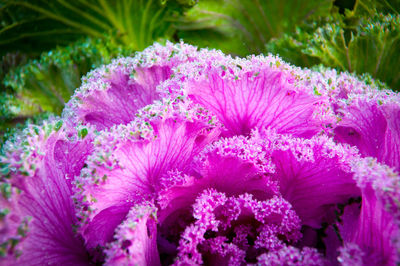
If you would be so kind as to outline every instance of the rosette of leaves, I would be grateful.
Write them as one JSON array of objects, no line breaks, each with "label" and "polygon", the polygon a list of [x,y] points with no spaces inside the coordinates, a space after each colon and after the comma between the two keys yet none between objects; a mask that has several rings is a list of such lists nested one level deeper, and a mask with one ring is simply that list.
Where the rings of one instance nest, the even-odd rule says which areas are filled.
[{"label": "rosette of leaves", "polygon": [[265,43],[274,37],[279,37],[285,32],[290,32],[294,30],[296,26],[302,25],[309,19],[328,16],[332,7],[333,1],[331,0],[315,1],[295,0],[273,0],[269,1],[253,0],[240,1],[238,0],[203,0],[186,12],[186,16],[181,19],[178,24],[178,36],[188,42],[193,43],[199,46],[207,46],[216,48],[228,53],[242,56],[265,51]]},{"label": "rosette of leaves", "polygon": [[45,120],[39,125],[28,125],[26,129],[5,144],[0,160],[0,265],[281,265],[398,265],[400,261],[400,175],[400,122],[397,118],[400,111],[400,94],[376,89],[348,74],[331,71],[316,72],[292,66],[273,56],[233,58],[215,50],[201,50],[183,43],[164,45],[155,44],[133,58],[120,58],[111,64],[92,71],[68,103],[62,117]]}]

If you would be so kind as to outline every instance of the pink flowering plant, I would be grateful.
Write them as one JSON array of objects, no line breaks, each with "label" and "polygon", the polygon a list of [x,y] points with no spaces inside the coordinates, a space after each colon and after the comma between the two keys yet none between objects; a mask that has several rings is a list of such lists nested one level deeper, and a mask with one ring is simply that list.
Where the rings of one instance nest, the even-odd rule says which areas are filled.
[{"label": "pink flowering plant", "polygon": [[329,70],[313,71],[292,66],[273,56],[252,56],[245,59],[233,58],[215,50],[198,49],[189,45],[168,43],[164,46],[156,44],[133,57],[121,58],[88,74],[65,108],[62,116],[49,119],[39,126],[33,124],[5,144],[2,166],[0,213],[0,248],[2,265],[84,265],[95,264],[118,265],[397,265],[400,260],[400,95],[388,90],[378,90],[374,82],[367,83],[350,74]]}]

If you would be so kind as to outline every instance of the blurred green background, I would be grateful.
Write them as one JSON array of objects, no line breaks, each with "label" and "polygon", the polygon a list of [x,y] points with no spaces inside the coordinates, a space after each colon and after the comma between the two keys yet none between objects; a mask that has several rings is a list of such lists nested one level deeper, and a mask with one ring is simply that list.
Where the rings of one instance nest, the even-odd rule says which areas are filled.
[{"label": "blurred green background", "polygon": [[60,114],[65,103],[80,84],[82,76],[95,67],[111,62],[112,58],[131,55],[144,49],[155,41],[164,42],[168,40],[175,42],[182,41],[201,47],[216,48],[235,56],[265,53],[279,54],[286,61],[302,67],[329,67],[358,74],[366,73],[394,90],[400,90],[400,0],[171,0],[6,0],[0,3],[0,58],[0,129],[1,143],[16,130],[23,127],[26,120],[35,122],[51,114]]}]

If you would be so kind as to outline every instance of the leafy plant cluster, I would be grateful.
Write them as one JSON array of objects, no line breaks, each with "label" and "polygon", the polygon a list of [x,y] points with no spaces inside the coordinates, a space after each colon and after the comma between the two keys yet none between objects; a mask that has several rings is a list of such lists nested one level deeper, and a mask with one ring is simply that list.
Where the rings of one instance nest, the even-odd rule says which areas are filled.
[{"label": "leafy plant cluster", "polygon": [[52,1],[38,0],[5,0],[0,5],[0,54],[2,58],[0,66],[0,132],[5,132],[27,118],[35,118],[38,114],[49,113],[60,114],[64,104],[80,84],[80,77],[97,66],[108,63],[115,57],[130,55],[145,48],[155,41],[171,40],[176,41],[181,40],[202,47],[216,48],[233,55],[245,56],[250,54],[269,53],[278,54],[287,61],[302,67],[325,66],[360,74],[364,73],[385,83],[394,90],[400,89],[400,71],[398,67],[400,60],[400,0],[357,0],[353,1],[327,0],[186,0],[80,0],[74,1],[56,0]]},{"label": "leafy plant cluster", "polygon": [[358,74],[367,73],[376,79],[383,81],[392,89],[398,91],[400,87],[400,71],[396,66],[400,61],[400,1],[373,1],[357,0],[352,10],[345,10],[343,14],[333,14],[327,22],[315,21],[303,27],[296,27],[295,32],[283,34],[280,38],[272,40],[265,46],[269,52],[280,54],[284,59],[297,65],[309,67],[318,64]]}]

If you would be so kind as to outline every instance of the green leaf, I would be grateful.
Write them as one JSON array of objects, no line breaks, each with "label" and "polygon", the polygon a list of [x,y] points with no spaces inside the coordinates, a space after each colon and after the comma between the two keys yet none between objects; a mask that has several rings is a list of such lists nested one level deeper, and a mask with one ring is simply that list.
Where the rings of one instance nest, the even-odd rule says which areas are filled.
[{"label": "green leaf", "polygon": [[[3,153],[3,144],[8,140],[16,141],[13,139],[20,134],[24,129],[30,125],[34,124],[38,125],[42,124],[44,120],[48,120],[53,115],[50,113],[41,113],[32,117],[20,117],[12,119],[4,119],[0,125],[0,157]],[[1,169],[1,164],[0,167]]]},{"label": "green leaf", "polygon": [[98,38],[111,33],[116,43],[123,44],[134,50],[141,50],[161,38],[170,38],[174,33],[172,22],[188,7],[194,3],[188,0],[172,0],[168,1],[154,0],[78,0],[74,1],[60,0],[49,1],[45,0],[6,0],[0,6],[0,55],[12,51],[20,51],[32,54],[36,54],[53,48],[58,45],[66,45],[80,38],[87,36]]},{"label": "green leaf", "polygon": [[[1,80],[0,104],[0,134],[2,138],[7,127],[11,127],[24,120],[44,112],[50,112],[59,114],[75,89],[80,86],[81,77],[90,70],[100,65],[109,63],[113,57],[130,55],[135,51],[144,49],[155,41],[163,40],[172,38],[176,30],[173,24],[185,9],[189,8],[197,2],[193,0],[80,0],[75,1],[57,0],[52,1],[42,0],[6,0],[0,3],[0,55],[5,55],[2,59],[0,76]],[[18,53],[23,55],[21,60],[13,61]],[[41,56],[36,60],[31,60],[25,65],[27,58],[37,57]],[[90,38],[82,41],[83,36]],[[60,44],[65,48],[57,48]],[[44,52],[52,49],[49,53]]]},{"label": "green leaf", "polygon": [[357,0],[354,9],[355,14],[358,15],[362,15],[373,16],[378,12],[384,14],[400,14],[400,0]]},{"label": "green leaf", "polygon": [[178,22],[178,36],[188,42],[201,46],[206,46],[221,49],[225,52],[241,56],[253,53],[260,53],[265,51],[265,43],[274,37],[279,37],[285,32],[289,32],[294,30],[296,26],[300,25],[309,19],[322,16],[328,16],[332,6],[333,0],[272,0],[268,1],[254,0],[248,0],[244,1],[236,0],[205,0],[199,2],[196,6],[188,11],[185,18]]},{"label": "green leaf", "polygon": [[281,56],[286,62],[288,62],[298,66],[306,67],[310,67],[317,64],[321,63],[320,59],[311,55],[307,54],[301,51],[307,48],[307,44],[310,40],[312,35],[316,29],[330,22],[334,22],[334,18],[329,17],[309,22],[303,24],[302,27],[296,27],[296,30],[292,33],[287,33],[283,34],[281,38],[274,38],[269,41],[266,45],[266,50],[270,53]]},{"label": "green leaf", "polygon": [[347,71],[359,74],[367,73],[375,79],[379,79],[395,90],[400,90],[400,71],[397,66],[400,61],[400,15],[384,14],[376,14],[372,16],[361,17],[357,10],[347,10],[344,16],[335,16],[331,19],[321,23],[322,21],[311,23],[297,29],[295,33],[282,35],[283,37],[272,40],[266,46],[268,51],[282,56],[284,60],[291,62],[297,65],[309,67],[315,64],[322,64],[326,66],[335,68],[342,71]]},{"label": "green leaf", "polygon": [[88,132],[88,129],[86,128],[81,128],[83,129],[79,130],[78,134],[79,138],[83,139],[87,136]]},{"label": "green leaf", "polygon": [[347,39],[345,30],[342,23],[334,23],[318,28],[311,38],[311,41],[303,51],[308,55],[318,58],[324,65],[337,68],[341,70],[347,70],[358,74],[369,73],[371,76],[387,83],[387,85],[396,90],[400,89],[400,71],[398,67],[400,60],[400,16],[388,15],[384,16],[378,14],[371,18],[362,20],[359,26],[354,30],[350,31]]},{"label": "green leaf", "polygon": [[134,50],[128,48],[124,48],[106,39],[92,39],[88,38],[79,41],[70,46],[59,48],[43,54],[38,60],[32,60],[27,64],[10,71],[3,80],[3,86],[8,89],[0,94],[0,116],[3,124],[0,128],[12,124],[15,119],[18,123],[22,119],[34,116],[42,112],[52,112],[60,115],[63,108],[64,103],[68,101],[74,90],[80,86],[82,76],[92,69],[103,64],[111,63],[112,58],[119,56],[127,56],[133,54]]}]

